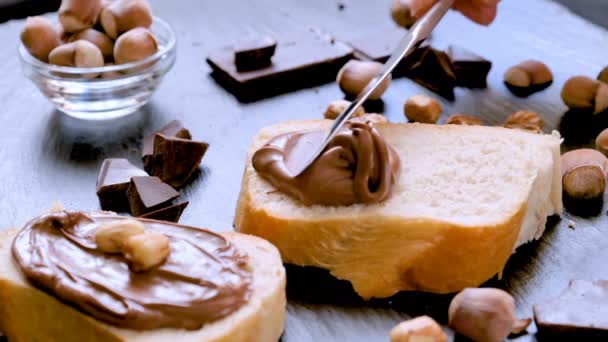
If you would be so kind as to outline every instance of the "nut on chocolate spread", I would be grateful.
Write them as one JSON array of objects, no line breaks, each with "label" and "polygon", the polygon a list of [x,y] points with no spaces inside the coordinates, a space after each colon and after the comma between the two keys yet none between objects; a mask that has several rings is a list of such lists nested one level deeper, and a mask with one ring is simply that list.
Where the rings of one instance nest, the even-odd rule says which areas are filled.
[{"label": "nut on chocolate spread", "polygon": [[252,163],[258,173],[281,191],[300,200],[307,205],[317,204],[326,205],[348,205],[356,203],[373,203],[382,201],[388,197],[399,176],[400,161],[397,153],[371,124],[357,121],[348,121],[340,132],[336,135],[322,154],[308,169],[295,178],[292,172],[296,164],[303,161],[301,157],[303,150],[318,145],[316,142],[324,138],[326,131],[293,132],[275,137],[253,155]]},{"label": "nut on chocolate spread", "polygon": [[238,252],[233,244],[220,235],[205,230],[150,220],[141,220],[146,231],[162,233],[169,238],[171,251],[165,263],[145,273],[131,273],[124,256],[99,252],[95,242],[95,230],[101,225],[125,218],[107,213],[89,213],[64,211],[43,215],[29,222],[15,238],[12,248],[14,258],[26,277],[36,286],[97,319],[116,326],[140,330],[168,327],[172,328],[197,329],[204,324],[221,318],[235,311],[247,302],[251,294],[251,274],[246,265],[246,257]]}]

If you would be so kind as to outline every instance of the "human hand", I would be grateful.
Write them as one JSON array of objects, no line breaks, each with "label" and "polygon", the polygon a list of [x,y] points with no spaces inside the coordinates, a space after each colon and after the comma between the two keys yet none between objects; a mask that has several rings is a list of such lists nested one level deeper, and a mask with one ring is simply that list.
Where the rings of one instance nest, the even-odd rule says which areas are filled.
[{"label": "human hand", "polygon": [[[499,0],[455,0],[453,8],[459,11],[473,21],[482,25],[488,25],[495,19],[497,12],[497,7]],[[438,0],[393,0],[393,12],[398,6],[409,7],[409,13],[413,18],[418,19],[432,7]]]}]

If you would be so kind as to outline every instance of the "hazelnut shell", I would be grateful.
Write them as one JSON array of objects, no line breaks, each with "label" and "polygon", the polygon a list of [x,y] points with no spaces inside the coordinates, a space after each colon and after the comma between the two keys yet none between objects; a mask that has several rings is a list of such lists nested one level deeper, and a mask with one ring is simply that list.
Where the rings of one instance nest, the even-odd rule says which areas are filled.
[{"label": "hazelnut shell", "polygon": [[101,52],[97,46],[85,40],[78,40],[73,42],[61,45],[54,49],[49,55],[49,63],[62,66],[87,68],[96,67],[100,67],[104,65],[104,60]]},{"label": "hazelnut shell", "polygon": [[536,92],[543,90],[551,85],[553,81],[553,76],[549,68],[543,62],[532,60],[527,60],[516,65],[508,69],[505,73],[503,79],[506,86],[514,95],[521,97],[526,97]]},{"label": "hazelnut shell", "polygon": [[409,121],[433,124],[437,122],[442,112],[442,108],[440,103],[434,99],[423,95],[414,95],[407,99],[404,105],[404,113]]},{"label": "hazelnut shell", "polygon": [[577,200],[592,200],[601,197],[605,191],[606,183],[606,175],[608,168],[608,159],[601,152],[591,149],[578,149],[566,153],[561,156],[562,182],[564,192],[569,198]]},{"label": "hazelnut shell", "polygon": [[603,154],[608,157],[608,128],[602,131],[596,138],[595,142],[596,150],[597,150]]},{"label": "hazelnut shell", "polygon": [[78,40],[85,40],[90,42],[97,46],[106,60],[113,58],[114,43],[108,36],[101,32],[91,28],[79,32],[69,37],[68,42],[72,42]]},{"label": "hazelnut shell", "polygon": [[591,112],[595,114],[602,112],[608,108],[608,84],[595,80],[585,76],[574,76],[567,80],[562,88],[561,95],[562,99],[567,106],[572,109]]},{"label": "hazelnut shell", "polygon": [[[337,81],[342,91],[348,96],[353,97],[357,96],[380,71],[382,67],[382,64],[374,61],[365,61],[351,60],[342,67],[337,76]],[[369,97],[370,100],[375,100],[380,98],[389,86],[391,81],[391,77],[390,74]]]},{"label": "hazelnut shell", "polygon": [[598,74],[597,79],[600,81],[608,84],[608,66],[607,66]]},{"label": "hazelnut shell", "polygon": [[146,28],[138,27],[123,34],[116,40],[114,48],[114,59],[116,64],[122,64],[142,60],[155,54],[158,50],[158,44],[152,32]]},{"label": "hazelnut shell", "polygon": [[62,0],[58,13],[60,22],[66,32],[74,33],[94,26],[97,21],[101,8],[101,0]]},{"label": "hazelnut shell", "polygon": [[[341,100],[336,100],[329,104],[329,105],[324,113],[324,118],[329,119],[335,119],[352,103],[349,101],[339,99]],[[358,107],[352,115],[351,117],[359,117],[365,114],[365,111],[363,107]]]},{"label": "hazelnut shell", "polygon": [[411,8],[411,0],[392,0],[390,9],[391,11],[391,16],[395,23],[400,26],[406,28],[410,28],[415,23],[417,19],[414,15]]},{"label": "hazelnut shell", "polygon": [[138,27],[149,28],[153,21],[152,12],[148,3],[146,0],[122,0],[110,2],[101,10],[100,18],[99,20],[106,34],[115,40],[121,34]]}]

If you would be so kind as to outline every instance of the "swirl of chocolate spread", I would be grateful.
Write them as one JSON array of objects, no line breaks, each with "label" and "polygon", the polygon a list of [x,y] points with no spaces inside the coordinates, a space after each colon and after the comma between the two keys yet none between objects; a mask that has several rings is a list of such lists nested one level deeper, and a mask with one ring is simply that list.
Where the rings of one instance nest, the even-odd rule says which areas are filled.
[{"label": "swirl of chocolate spread", "polygon": [[149,220],[141,220],[146,230],[165,234],[170,240],[171,253],[166,262],[158,267],[144,273],[131,272],[123,256],[106,254],[98,250],[95,241],[95,231],[99,226],[125,218],[107,213],[89,213],[64,211],[43,215],[29,222],[19,233],[13,242],[12,251],[14,258],[27,278],[36,286],[97,319],[116,326],[139,330],[145,330],[167,327],[171,328],[198,329],[204,324],[221,318],[235,311],[247,302],[251,294],[251,274],[246,265],[246,257],[238,252],[233,244],[220,235],[201,229]]},{"label": "swirl of chocolate spread", "polygon": [[399,176],[400,162],[397,152],[389,145],[375,128],[369,123],[357,121],[349,121],[336,135],[322,154],[306,171],[294,178],[292,171],[297,163],[302,162],[301,156],[304,150],[318,145],[320,140],[324,138],[326,131],[294,132],[281,135],[274,138],[255,153],[252,159],[253,166],[259,174],[281,191],[300,200],[307,205],[317,204],[326,205],[348,205],[356,203],[373,203],[382,201],[388,197]]}]

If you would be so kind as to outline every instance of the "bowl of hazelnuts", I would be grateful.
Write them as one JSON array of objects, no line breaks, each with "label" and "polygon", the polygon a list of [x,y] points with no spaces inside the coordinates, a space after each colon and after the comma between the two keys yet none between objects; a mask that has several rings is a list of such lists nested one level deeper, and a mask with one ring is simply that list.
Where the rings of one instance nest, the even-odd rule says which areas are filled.
[{"label": "bowl of hazelnuts", "polygon": [[59,9],[57,22],[41,16],[28,18],[21,33],[20,56],[25,75],[30,78],[47,98],[62,112],[81,119],[111,119],[130,114],[147,103],[164,76],[173,66],[176,56],[176,40],[174,32],[168,24],[154,16],[146,0],[63,0]]}]

